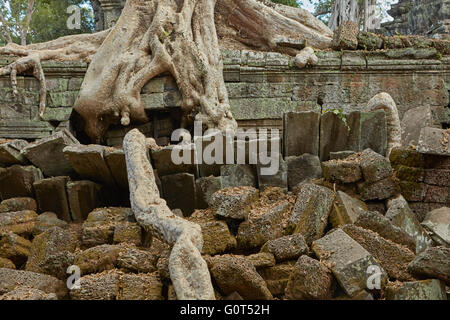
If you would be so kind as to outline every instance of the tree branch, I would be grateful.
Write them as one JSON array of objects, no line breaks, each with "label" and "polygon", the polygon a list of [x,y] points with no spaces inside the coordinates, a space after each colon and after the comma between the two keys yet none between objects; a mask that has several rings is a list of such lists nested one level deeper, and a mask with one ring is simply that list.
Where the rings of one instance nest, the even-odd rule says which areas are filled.
[{"label": "tree branch", "polygon": [[7,43],[12,43],[12,40],[9,28],[8,27],[6,20],[5,20],[3,15],[0,11],[0,22],[2,23],[4,35],[6,39]]}]

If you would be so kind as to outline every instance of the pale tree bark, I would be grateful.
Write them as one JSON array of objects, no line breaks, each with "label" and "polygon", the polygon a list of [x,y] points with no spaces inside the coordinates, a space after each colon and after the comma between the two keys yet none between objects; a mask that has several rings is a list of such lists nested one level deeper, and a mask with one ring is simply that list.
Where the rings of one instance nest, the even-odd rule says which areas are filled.
[{"label": "pale tree bark", "polygon": [[22,46],[26,46],[27,42],[27,38],[28,32],[32,17],[34,5],[34,0],[28,0],[27,13],[24,22],[21,32],[21,44]]},{"label": "pale tree bark", "polygon": [[359,25],[361,20],[361,11],[359,5],[358,0],[335,0],[335,2],[330,19],[329,25],[332,30],[336,30],[343,22],[347,21],[351,21]]},{"label": "pale tree bark", "polygon": [[[183,127],[195,119],[200,120],[207,126],[222,129],[236,129],[236,123],[230,111],[229,101],[223,78],[223,66],[220,47],[279,52],[296,56],[305,45],[321,49],[331,47],[332,32],[320,21],[304,10],[274,4],[266,0],[128,0],[120,18],[111,30],[91,35],[71,36],[46,43],[26,46],[9,45],[0,49],[0,54],[13,54],[21,56],[15,63],[1,70],[0,74],[11,74],[13,88],[16,74],[32,68],[44,84],[40,63],[44,60],[67,60],[80,59],[91,62],[74,108],[85,121],[85,130],[94,142],[99,142],[110,125],[119,123],[126,125],[148,121],[140,95],[141,88],[151,79],[163,73],[169,73],[175,78],[182,96]],[[45,110],[45,89],[41,96],[41,115]]]},{"label": "pale tree bark", "polygon": [[2,27],[6,42],[9,44],[10,43],[12,43],[12,40],[9,28],[7,23],[2,13],[0,11],[0,22],[2,23]]}]

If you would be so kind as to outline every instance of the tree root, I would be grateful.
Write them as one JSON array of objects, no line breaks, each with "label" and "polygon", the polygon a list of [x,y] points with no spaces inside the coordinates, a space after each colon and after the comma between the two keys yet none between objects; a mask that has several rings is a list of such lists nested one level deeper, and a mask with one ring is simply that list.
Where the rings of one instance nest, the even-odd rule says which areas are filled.
[{"label": "tree root", "polygon": [[203,245],[203,239],[200,226],[174,215],[159,194],[152,167],[147,157],[147,146],[154,145],[154,141],[149,141],[135,128],[125,136],[123,148],[125,153],[126,159],[132,209],[139,224],[155,236],[173,246],[169,260],[169,271],[178,299],[185,300],[214,299],[214,292],[208,268],[200,253]]}]

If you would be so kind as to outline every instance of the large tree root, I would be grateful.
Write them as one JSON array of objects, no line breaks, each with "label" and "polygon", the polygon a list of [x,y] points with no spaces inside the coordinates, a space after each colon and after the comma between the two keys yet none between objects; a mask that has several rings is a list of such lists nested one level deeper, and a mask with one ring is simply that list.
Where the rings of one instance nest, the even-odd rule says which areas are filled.
[{"label": "large tree root", "polygon": [[387,93],[383,93],[376,94],[368,103],[366,109],[367,111],[380,110],[384,110],[386,113],[387,126],[388,136],[388,143],[386,155],[389,158],[390,153],[394,148],[402,146],[401,137],[401,127],[398,110],[395,102],[391,96]]},{"label": "large tree root", "polygon": [[42,84],[40,113],[45,112],[45,79],[40,62],[46,60],[75,61],[81,60],[91,62],[74,108],[85,121],[85,130],[94,142],[99,142],[110,125],[120,123],[125,126],[133,122],[148,122],[140,94],[142,87],[151,79],[163,73],[170,73],[175,79],[182,96],[183,126],[195,119],[203,122],[206,126],[223,130],[236,129],[237,125],[231,113],[228,96],[223,77],[223,65],[220,48],[246,48],[254,50],[275,51],[296,56],[305,45],[322,49],[330,47],[333,34],[324,24],[304,10],[274,4],[265,0],[128,0],[118,22],[112,29],[95,34],[70,36],[41,44],[22,46],[12,44],[0,49],[0,54],[16,55],[20,57],[15,63],[0,70],[0,75],[10,74],[16,92],[15,78],[17,74],[32,71]]},{"label": "large tree root", "polygon": [[165,201],[160,197],[151,165],[147,158],[147,142],[145,136],[135,128],[125,136],[123,145],[126,159],[130,192],[131,205],[137,221],[142,227],[157,237],[173,246],[169,261],[169,271],[178,299],[186,300],[199,299],[214,299],[214,292],[208,268],[200,253],[203,245],[203,239],[200,226],[177,216],[172,213]]}]

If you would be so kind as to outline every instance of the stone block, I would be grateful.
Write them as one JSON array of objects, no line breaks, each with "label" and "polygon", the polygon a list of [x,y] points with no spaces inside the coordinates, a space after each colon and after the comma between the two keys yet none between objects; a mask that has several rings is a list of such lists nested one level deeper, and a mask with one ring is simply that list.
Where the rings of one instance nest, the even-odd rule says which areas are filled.
[{"label": "stone block", "polygon": [[385,289],[385,296],[387,300],[447,300],[447,296],[445,288],[445,284],[439,280],[435,279],[431,279],[429,280],[415,281],[400,283],[396,282],[391,284],[388,284]]},{"label": "stone block", "polygon": [[106,148],[104,156],[107,166],[108,166],[113,177],[117,185],[123,190],[127,190],[129,189],[127,172],[125,156],[123,149],[110,148]]},{"label": "stone block", "polygon": [[309,249],[305,241],[305,240],[301,234],[295,234],[286,236],[266,242],[261,249],[261,252],[267,252],[273,254],[276,260],[276,261],[280,262],[290,260],[294,260],[304,254],[308,253]]},{"label": "stone block", "polygon": [[347,295],[351,297],[356,295],[361,291],[367,289],[367,281],[370,274],[366,272],[370,266],[378,267],[381,272],[381,278],[383,283],[388,278],[384,270],[372,255],[357,242],[340,229],[338,229],[313,242],[312,249],[315,253],[325,265],[329,266],[340,285]]},{"label": "stone block", "polygon": [[365,201],[370,200],[381,200],[388,199],[398,194],[400,190],[399,191],[399,186],[393,178],[389,177],[374,183],[358,183],[358,191],[361,197],[361,200]]},{"label": "stone block", "polygon": [[[160,177],[167,175],[175,174],[180,173],[184,173],[197,174],[197,168],[194,162],[195,157],[195,153],[194,144],[188,145],[182,145],[178,146],[174,145],[151,151],[151,157],[154,163],[155,169],[157,170]],[[175,164],[172,158],[174,154],[178,156],[183,159],[187,158],[188,161],[184,161],[180,164]]]},{"label": "stone block", "polygon": [[406,111],[401,122],[402,136],[402,146],[406,147],[411,145],[416,146],[418,145],[420,135],[422,128],[429,127],[433,126],[433,117],[431,109],[429,106],[421,106],[410,109]]},{"label": "stone block", "polygon": [[289,261],[276,265],[272,267],[262,269],[258,271],[266,282],[268,288],[273,296],[281,298],[284,296],[287,285],[289,281],[291,275],[294,271],[295,265],[294,267],[295,261]]},{"label": "stone block", "polygon": [[261,253],[252,254],[244,257],[253,264],[257,270],[260,269],[272,267],[276,265],[276,261],[274,255],[270,253],[264,252],[259,252]]},{"label": "stone block", "polygon": [[283,115],[283,127],[284,157],[296,156],[300,156],[306,153],[319,156],[319,134],[320,114],[315,112],[288,112]]},{"label": "stone block", "polygon": [[0,257],[8,259],[12,261],[18,268],[22,266],[27,260],[30,253],[31,243],[30,241],[11,232],[0,232]]},{"label": "stone block", "polygon": [[244,186],[257,187],[257,180],[256,171],[254,167],[250,165],[245,165],[233,164],[231,165],[225,165],[221,166],[220,170],[221,174],[221,184],[222,188],[235,187]]},{"label": "stone block", "polygon": [[334,49],[339,50],[357,50],[358,44],[359,26],[355,23],[351,21],[344,21],[338,28],[334,33],[332,45]]},{"label": "stone block", "polygon": [[223,189],[214,193],[211,197],[210,205],[215,214],[220,217],[229,219],[242,220],[247,219],[251,206],[259,197],[259,193],[257,189],[247,186],[242,187],[232,187]]},{"label": "stone block", "polygon": [[418,147],[418,151],[422,153],[436,155],[450,156],[450,149],[449,128],[448,130],[426,127],[422,128],[419,139]]},{"label": "stone block", "polygon": [[450,246],[450,207],[443,207],[438,209],[433,210],[428,213],[422,223],[422,225],[429,233],[431,237],[437,244],[445,246]]},{"label": "stone block", "polygon": [[323,176],[327,181],[332,182],[336,182],[341,184],[352,183],[357,182],[362,179],[362,173],[360,165],[355,156],[351,156],[345,159],[331,160],[322,162],[322,172]]},{"label": "stone block", "polygon": [[386,113],[382,110],[378,110],[373,112],[362,112],[360,122],[360,130],[361,134],[359,150],[364,150],[369,148],[377,153],[382,155],[386,155],[387,147],[387,141],[388,139],[387,134]]},{"label": "stone block", "polygon": [[44,212],[48,211],[56,213],[59,218],[64,221],[68,222],[72,221],[66,189],[66,186],[69,179],[68,177],[64,177],[60,176],[62,177],[57,177],[40,180],[34,183],[34,188],[36,193],[36,197],[40,211]]},{"label": "stone block", "polygon": [[70,298],[73,300],[115,300],[118,294],[119,290],[119,277],[122,274],[115,270],[114,270],[100,274],[90,275],[81,277],[80,282],[80,289],[74,289],[70,291]]},{"label": "stone block", "polygon": [[34,197],[34,191],[33,186],[34,182],[43,179],[42,172],[37,168],[33,166],[24,166],[14,165],[6,169],[0,168],[0,198],[4,200],[17,197]]},{"label": "stone block", "polygon": [[[282,158],[281,154],[276,154],[278,155],[271,156],[272,162],[268,164],[263,164],[261,163],[257,164],[258,183],[259,189],[263,191],[267,188],[272,187],[278,187],[287,190],[288,188],[288,170],[286,161]],[[277,166],[279,168],[275,174],[272,173],[272,168],[274,172]],[[261,155],[260,153],[259,159],[261,159]],[[278,162],[274,159],[278,159]]]},{"label": "stone block", "polygon": [[151,273],[157,270],[156,265],[159,256],[151,252],[131,247],[127,247],[127,248],[120,252],[116,263],[117,267],[128,272],[145,273]]},{"label": "stone block", "polygon": [[59,227],[63,229],[67,228],[68,224],[68,223],[62,220],[58,219],[57,215],[55,213],[51,212],[46,212],[39,215],[36,220],[33,227],[32,232],[33,237],[35,237],[44,232],[54,227]]},{"label": "stone block", "polygon": [[210,176],[208,177],[201,177],[196,180],[196,193],[197,191],[196,199],[197,203],[196,204],[196,208],[205,209],[209,207],[211,203],[211,198],[213,194],[221,189],[221,177],[216,177]]},{"label": "stone block", "polygon": [[75,222],[83,222],[87,218],[88,214],[96,208],[100,207],[103,202],[102,197],[102,186],[98,184],[91,181],[83,180],[85,181],[69,181],[66,188],[67,192],[67,196],[70,208],[71,219]]},{"label": "stone block", "polygon": [[364,179],[365,183],[374,183],[376,182],[392,176],[393,171],[389,160],[383,156],[370,149],[366,149],[360,154],[359,159],[361,169]]},{"label": "stone block", "polygon": [[322,174],[322,170],[321,163],[318,156],[310,154],[304,154],[298,157],[294,156],[284,158],[287,164],[288,180],[288,186],[289,190],[291,190],[300,183],[307,182],[313,179],[321,178]]},{"label": "stone block", "polygon": [[28,142],[24,140],[7,140],[2,143],[0,139],[0,166],[9,166],[17,164],[19,165],[27,163],[27,159],[21,154],[22,149],[28,145]]},{"label": "stone block", "polygon": [[9,212],[0,214],[0,231],[12,232],[22,236],[27,237],[31,234],[38,216],[35,211],[25,210],[26,211]]},{"label": "stone block", "polygon": [[196,198],[195,179],[194,175],[187,173],[179,173],[161,177],[161,180],[164,198],[167,202],[167,205],[172,209],[182,209],[184,216],[189,216],[194,212],[196,203]]},{"label": "stone block", "polygon": [[446,247],[431,247],[417,255],[413,261],[408,265],[408,271],[415,276],[420,279],[440,279],[448,285],[450,284],[450,248]]},{"label": "stone block", "polygon": [[136,223],[125,222],[120,224],[119,224],[114,228],[113,241],[115,243],[124,243],[133,244],[137,246],[141,246],[143,237],[142,232],[142,228]]},{"label": "stone block", "polygon": [[120,289],[118,293],[117,300],[163,300],[163,285],[157,272],[150,274],[125,274],[120,277]]},{"label": "stone block", "polygon": [[360,215],[366,212],[367,208],[366,204],[358,199],[351,197],[345,193],[341,191],[337,191],[336,195],[336,199],[333,206],[332,210],[330,214],[330,221],[334,228],[347,224],[352,224],[356,222]]},{"label": "stone block", "polygon": [[13,212],[29,210],[30,211],[37,211],[37,205],[36,201],[32,198],[24,197],[20,197],[16,198],[12,198],[5,200],[0,203],[0,213],[7,212]]}]

